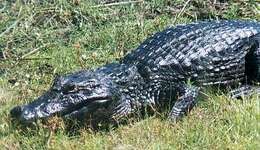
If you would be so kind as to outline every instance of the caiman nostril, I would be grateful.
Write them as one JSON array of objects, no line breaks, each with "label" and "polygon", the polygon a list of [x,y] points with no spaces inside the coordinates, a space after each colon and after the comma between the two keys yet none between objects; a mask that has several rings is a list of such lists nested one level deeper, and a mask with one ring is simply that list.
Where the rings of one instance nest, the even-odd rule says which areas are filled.
[{"label": "caiman nostril", "polygon": [[19,118],[21,115],[22,111],[22,107],[21,106],[17,106],[13,108],[10,112],[12,118]]}]

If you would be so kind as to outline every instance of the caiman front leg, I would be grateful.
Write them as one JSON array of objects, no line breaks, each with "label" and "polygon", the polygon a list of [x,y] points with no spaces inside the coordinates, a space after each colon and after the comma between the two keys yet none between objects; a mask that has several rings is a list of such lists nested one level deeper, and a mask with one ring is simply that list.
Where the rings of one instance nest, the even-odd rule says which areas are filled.
[{"label": "caiman front leg", "polygon": [[173,121],[175,122],[179,120],[185,115],[194,107],[197,102],[197,98],[199,89],[200,88],[188,85],[182,85],[179,89],[178,87],[178,91],[180,95],[180,96],[177,100],[168,116],[169,120]]}]

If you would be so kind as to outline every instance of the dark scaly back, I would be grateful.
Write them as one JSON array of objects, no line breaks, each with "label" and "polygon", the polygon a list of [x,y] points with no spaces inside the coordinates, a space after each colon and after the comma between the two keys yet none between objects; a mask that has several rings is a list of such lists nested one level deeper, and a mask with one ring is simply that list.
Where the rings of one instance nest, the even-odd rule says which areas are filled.
[{"label": "dark scaly back", "polygon": [[128,63],[137,65],[140,71],[144,74],[149,74],[147,70],[150,70],[154,76],[159,76],[162,81],[168,82],[185,81],[190,79],[198,84],[206,85],[219,84],[229,84],[241,81],[245,79],[245,63],[246,55],[249,51],[257,48],[260,40],[260,23],[248,21],[214,21],[210,22],[201,22],[178,26],[169,28],[152,36],[145,41],[133,52],[127,55],[122,61],[124,63]]}]

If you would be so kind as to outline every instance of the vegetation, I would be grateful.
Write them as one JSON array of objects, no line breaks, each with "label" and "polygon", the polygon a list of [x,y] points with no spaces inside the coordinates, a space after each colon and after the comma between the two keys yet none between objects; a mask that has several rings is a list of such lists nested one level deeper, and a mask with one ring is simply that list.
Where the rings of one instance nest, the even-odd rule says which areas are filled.
[{"label": "vegetation", "polygon": [[116,128],[111,127],[107,130],[101,130],[97,132],[87,127],[82,127],[74,131],[68,131],[63,122],[56,118],[45,124],[38,123],[35,128],[24,128],[11,122],[8,113],[13,106],[31,101],[49,88],[54,77],[58,74],[63,74],[84,68],[88,69],[95,68],[104,64],[116,61],[135,48],[146,38],[152,34],[165,28],[166,26],[206,19],[251,19],[260,20],[260,6],[257,0],[244,1],[240,0],[162,0],[142,0],[127,2],[112,0],[90,0],[86,1],[74,0],[69,1],[63,0],[30,0],[6,1],[0,0],[0,134],[0,149],[260,149],[260,104],[257,95],[244,101],[228,99],[224,94],[220,93],[207,92],[208,98],[202,98],[198,105],[183,121],[173,124],[167,121],[164,114],[139,119],[126,125],[121,125]]}]

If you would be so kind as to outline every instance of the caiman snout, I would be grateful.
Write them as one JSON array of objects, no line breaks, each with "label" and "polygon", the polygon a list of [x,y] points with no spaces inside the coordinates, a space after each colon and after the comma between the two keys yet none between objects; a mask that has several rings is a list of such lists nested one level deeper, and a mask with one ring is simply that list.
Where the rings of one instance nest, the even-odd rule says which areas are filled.
[{"label": "caiman snout", "polygon": [[10,112],[11,117],[15,119],[16,119],[20,118],[22,111],[22,106],[17,106],[13,108]]},{"label": "caiman snout", "polygon": [[31,119],[35,117],[35,113],[31,112],[27,109],[24,108],[24,106],[17,106],[13,108],[10,112],[11,118],[24,122],[30,122]]}]

